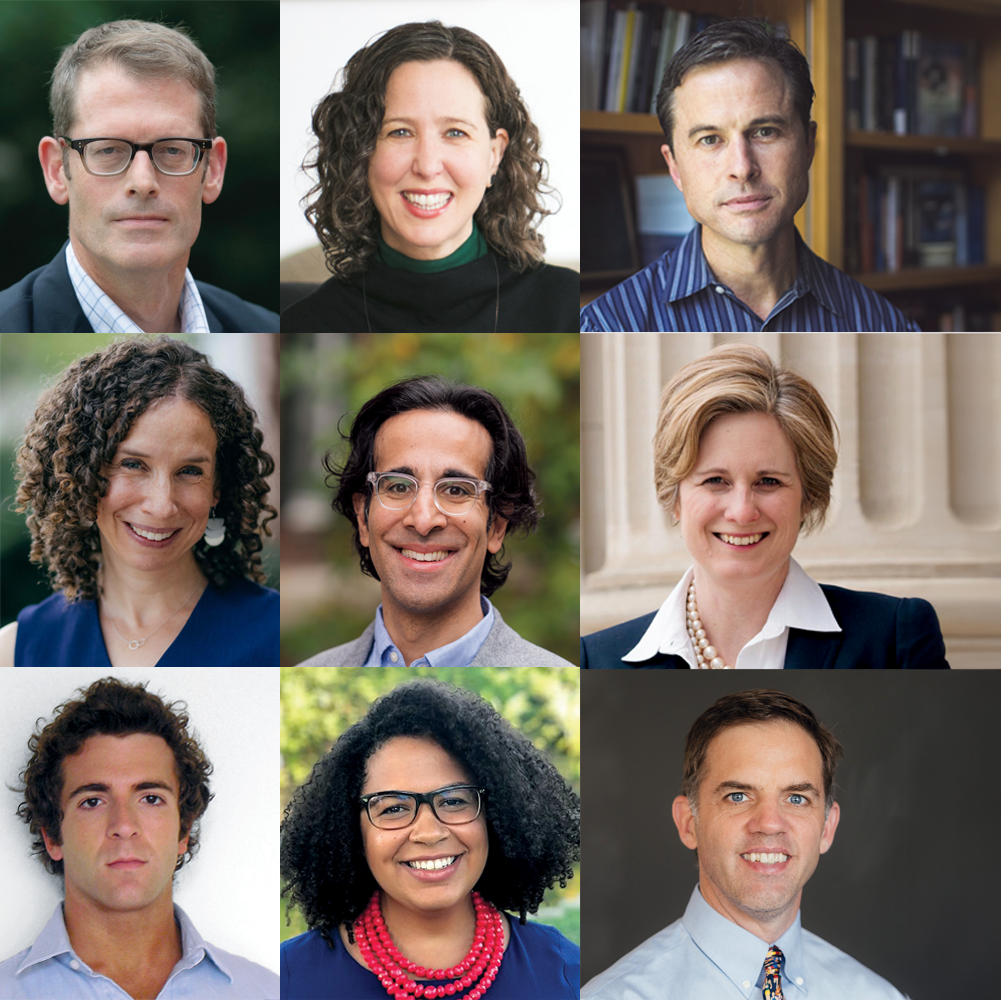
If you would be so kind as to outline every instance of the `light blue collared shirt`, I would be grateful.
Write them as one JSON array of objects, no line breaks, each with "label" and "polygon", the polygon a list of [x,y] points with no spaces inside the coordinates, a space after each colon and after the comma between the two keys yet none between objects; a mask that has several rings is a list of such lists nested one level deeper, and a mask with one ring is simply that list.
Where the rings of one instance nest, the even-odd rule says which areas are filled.
[{"label": "light blue collared shirt", "polygon": [[[83,268],[73,250],[72,242],[68,242],[66,248],[67,267],[76,296],[88,321],[95,332],[142,334],[142,330],[100,287]],[[210,333],[204,306],[199,291],[190,272],[186,267],[179,305],[180,331],[187,333]]]},{"label": "light blue collared shirt", "polygon": [[[61,902],[32,946],[0,963],[0,997],[9,1000],[129,1000],[129,994],[110,978],[95,972],[76,955],[68,939]],[[279,976],[258,964],[220,949],[204,941],[182,909],[175,904],[174,912],[181,931],[182,955],[156,1000],[280,1000]]]},{"label": "light blue collared shirt", "polygon": [[[687,1000],[761,1000],[765,961],[770,945],[723,916],[705,902],[697,885],[683,917],[644,942],[582,988],[580,1000],[663,1000],[664,996],[683,997]],[[781,980],[785,1000],[907,1000],[891,984],[836,948],[802,928],[799,911],[792,925],[775,943],[783,953]]]},{"label": "light blue collared shirt", "polygon": [[395,667],[408,666],[412,667],[429,666],[436,668],[467,667],[479,651],[493,626],[495,616],[493,607],[487,598],[481,595],[480,599],[483,618],[465,634],[451,643],[429,652],[409,665],[405,663],[403,655],[395,645],[384,624],[382,605],[378,607],[376,614],[373,646],[364,667]]}]

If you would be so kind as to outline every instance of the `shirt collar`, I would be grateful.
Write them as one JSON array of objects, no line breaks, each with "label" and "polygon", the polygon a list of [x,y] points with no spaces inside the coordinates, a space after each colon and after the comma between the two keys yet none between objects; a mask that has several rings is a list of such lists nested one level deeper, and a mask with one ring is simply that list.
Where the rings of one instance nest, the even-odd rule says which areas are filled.
[{"label": "shirt collar", "polygon": [[[702,227],[700,223],[692,229],[672,255],[670,266],[671,274],[668,282],[665,303],[669,304],[697,293],[711,287],[726,288],[715,277],[705,257],[702,245]],[[841,303],[821,274],[817,258],[794,227],[797,262],[797,275],[792,287],[781,296],[772,311],[772,316],[786,308],[790,303],[811,293],[823,306],[838,316],[844,316],[844,309]]]},{"label": "shirt collar", "polygon": [[[34,965],[66,955],[68,961],[78,961],[82,970],[93,972],[73,950],[66,929],[62,901],[56,907],[52,916],[36,939],[16,971],[15,975]],[[182,944],[182,956],[173,971],[193,968],[207,956],[232,983],[234,976],[226,961],[226,957],[202,938],[187,915],[178,905],[174,904],[174,914],[180,928]]]},{"label": "shirt collar", "polygon": [[[786,579],[762,629],[748,644],[779,636],[789,627],[807,631],[837,632],[841,630],[820,585],[806,574],[796,560],[791,557]],[[627,662],[640,662],[650,659],[659,653],[681,656],[690,666],[695,667],[695,657],[686,625],[686,608],[688,588],[694,574],[694,568],[690,566],[663,604],[640,640],[622,659]]]},{"label": "shirt collar", "polygon": [[[483,618],[461,637],[446,645],[430,651],[409,666],[429,665],[435,668],[462,666],[468,666],[484,642],[494,623],[494,609],[488,599],[481,595],[480,601]],[[375,666],[407,666],[402,656],[385,627],[381,603],[376,612],[373,648],[366,665]],[[391,659],[395,652],[397,660]]]},{"label": "shirt collar", "polygon": [[[707,903],[696,885],[681,921],[695,944],[733,983],[745,997],[751,997],[759,985],[770,944],[734,923],[718,912]],[[783,953],[782,983],[787,1000],[791,1000],[793,988],[798,989],[803,997],[808,996],[808,986],[805,975],[801,917],[798,909],[793,923],[775,943]]]},{"label": "shirt collar", "polygon": [[[102,290],[81,265],[69,240],[66,247],[67,266],[76,297],[88,321],[95,332],[140,334],[144,331]],[[181,333],[210,333],[204,306],[199,291],[190,271],[186,268],[179,306]]]}]

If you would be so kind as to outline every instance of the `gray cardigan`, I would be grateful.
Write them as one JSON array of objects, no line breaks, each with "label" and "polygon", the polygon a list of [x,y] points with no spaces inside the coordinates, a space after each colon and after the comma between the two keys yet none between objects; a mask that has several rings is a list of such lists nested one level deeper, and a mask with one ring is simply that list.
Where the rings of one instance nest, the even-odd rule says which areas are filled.
[{"label": "gray cardigan", "polygon": [[[499,612],[495,606],[493,626],[476,655],[467,666],[474,667],[485,667],[490,666],[571,667],[577,669],[576,665],[524,639],[504,622]],[[358,639],[319,653],[299,665],[307,666],[362,667],[370,655],[374,641],[374,620]]]}]

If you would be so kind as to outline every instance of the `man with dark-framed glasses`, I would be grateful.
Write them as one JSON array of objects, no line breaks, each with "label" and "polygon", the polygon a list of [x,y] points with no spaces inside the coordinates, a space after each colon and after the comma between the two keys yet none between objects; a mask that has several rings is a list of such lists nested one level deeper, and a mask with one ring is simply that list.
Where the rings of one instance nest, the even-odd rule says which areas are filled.
[{"label": "man with dark-framed glasses", "polygon": [[418,376],[388,386],[360,408],[347,437],[351,449],[342,467],[328,454],[325,464],[336,493],[331,506],[351,522],[363,572],[381,582],[382,600],[372,624],[355,640],[315,655],[305,666],[570,666],[569,662],[525,640],[506,624],[488,599],[506,580],[511,564],[502,562],[505,535],[516,530],[533,531],[540,517],[523,438],[498,399],[482,388],[452,383],[436,376]]},{"label": "man with dark-framed glasses", "polygon": [[278,315],[213,286],[195,281],[187,267],[190,251],[200,231],[202,204],[212,204],[221,194],[227,159],[227,141],[216,134],[214,66],[184,31],[148,21],[127,20],[107,23],[88,30],[64,50],[53,74],[50,95],[54,132],[39,141],[38,154],[49,195],[58,204],[69,205],[69,239],[54,259],[0,294],[0,332],[277,332]]}]

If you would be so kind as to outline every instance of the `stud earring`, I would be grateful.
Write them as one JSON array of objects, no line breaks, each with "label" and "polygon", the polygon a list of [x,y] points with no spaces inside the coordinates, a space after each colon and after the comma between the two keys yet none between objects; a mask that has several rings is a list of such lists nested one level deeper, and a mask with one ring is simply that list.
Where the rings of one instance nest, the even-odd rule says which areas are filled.
[{"label": "stud earring", "polygon": [[207,521],[207,525],[203,537],[206,544],[213,547],[218,546],[224,540],[225,534],[225,518],[215,516],[215,509],[214,505],[210,512],[210,516]]}]

